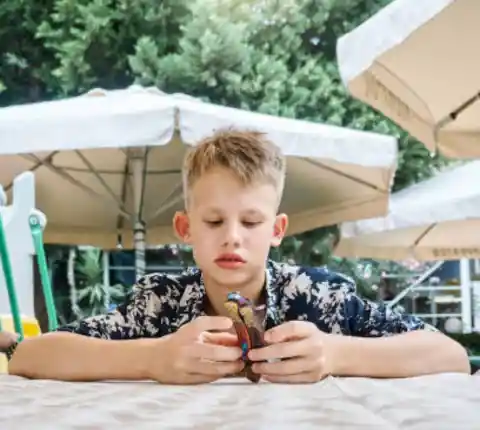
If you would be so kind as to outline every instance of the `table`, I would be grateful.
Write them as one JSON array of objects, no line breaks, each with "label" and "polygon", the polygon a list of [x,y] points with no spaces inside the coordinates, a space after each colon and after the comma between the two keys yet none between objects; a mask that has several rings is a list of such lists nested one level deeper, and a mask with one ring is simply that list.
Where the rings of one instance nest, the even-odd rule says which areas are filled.
[{"label": "table", "polygon": [[304,385],[279,385],[262,382],[256,385],[242,379],[226,379],[211,384],[195,386],[163,386],[153,382],[130,382],[70,383],[55,381],[29,380],[9,375],[0,375],[0,429],[5,430],[34,429],[39,430],[78,430],[129,429],[142,430],[159,429],[238,430],[243,429],[274,430],[339,430],[367,429],[372,430],[473,430],[480,427],[480,376],[453,374],[442,374],[408,379],[380,380],[361,378],[328,378],[316,384]]}]

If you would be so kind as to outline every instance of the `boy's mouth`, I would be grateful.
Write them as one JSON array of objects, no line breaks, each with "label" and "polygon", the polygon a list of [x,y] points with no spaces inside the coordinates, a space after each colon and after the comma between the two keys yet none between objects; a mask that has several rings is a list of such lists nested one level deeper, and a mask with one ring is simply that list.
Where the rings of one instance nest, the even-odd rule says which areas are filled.
[{"label": "boy's mouth", "polygon": [[215,263],[219,266],[223,268],[230,269],[234,269],[239,267],[245,263],[245,261],[242,257],[237,254],[231,253],[227,253],[220,255],[215,261]]}]

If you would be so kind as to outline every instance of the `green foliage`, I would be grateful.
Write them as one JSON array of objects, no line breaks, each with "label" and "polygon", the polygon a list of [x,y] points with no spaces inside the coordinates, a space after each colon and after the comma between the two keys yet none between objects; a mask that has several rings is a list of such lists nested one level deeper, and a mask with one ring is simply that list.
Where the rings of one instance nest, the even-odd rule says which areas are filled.
[{"label": "green foliage", "polygon": [[135,47],[142,38],[153,37],[157,39],[158,55],[162,56],[176,49],[181,35],[180,21],[186,18],[184,0],[154,0],[119,0],[114,2],[105,0],[49,0],[39,3],[16,0],[0,4],[0,46],[5,47],[0,67],[0,77],[6,89],[0,96],[0,104],[5,105],[12,103],[29,102],[78,94],[97,86],[105,88],[119,88],[129,85],[134,78],[128,63],[128,56],[134,53]]},{"label": "green foliage", "polygon": [[48,0],[42,3],[21,1],[5,1],[0,4],[0,45],[2,49],[0,53],[0,79],[2,91],[0,91],[0,105],[14,104],[39,100],[48,95],[48,88],[50,81],[50,73],[49,66],[53,55],[39,43],[36,34],[38,25],[48,17],[48,11],[52,8],[53,0]]},{"label": "green foliage", "polygon": [[122,285],[104,285],[103,278],[102,251],[95,248],[89,248],[82,250],[78,250],[72,262],[71,273],[69,274],[70,284],[70,306],[77,319],[100,314],[106,312],[111,304],[117,304],[124,299],[126,291]]}]

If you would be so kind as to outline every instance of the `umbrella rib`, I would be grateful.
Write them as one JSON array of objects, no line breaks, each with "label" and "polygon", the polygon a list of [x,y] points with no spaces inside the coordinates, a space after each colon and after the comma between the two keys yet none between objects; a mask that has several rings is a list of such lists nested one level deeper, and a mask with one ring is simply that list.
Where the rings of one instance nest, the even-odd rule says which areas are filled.
[{"label": "umbrella rib", "polygon": [[178,191],[182,189],[182,182],[178,182],[175,186],[170,193],[160,204],[158,208],[153,215],[146,220],[146,223],[150,223],[154,220],[165,211],[177,203],[182,198],[182,194],[178,195]]},{"label": "umbrella rib", "polygon": [[[34,160],[36,163],[40,163],[42,165],[55,173],[72,184],[78,187],[90,195],[97,198],[105,204],[105,199],[101,195],[97,193],[74,178],[62,169],[52,164],[50,160],[46,159],[42,160],[33,153],[23,155],[22,154],[23,158],[29,159],[30,161]],[[121,214],[128,219],[131,219],[131,215],[119,208]]]},{"label": "umbrella rib", "polygon": [[[39,161],[34,161],[34,166],[27,170],[34,172],[40,167],[44,165],[44,164],[41,160]],[[51,160],[59,151],[54,151],[48,155],[49,156],[44,159],[48,160]],[[12,181],[4,187],[4,191],[8,191],[12,188],[13,184],[13,181]],[[20,157],[23,158],[27,159],[29,161],[33,161],[27,156],[30,154],[24,155],[26,154],[20,154]]]},{"label": "umbrella rib", "polygon": [[329,171],[343,177],[351,180],[355,182],[360,183],[368,187],[377,191],[383,192],[386,191],[377,186],[370,183],[364,180],[345,173],[341,171],[326,165],[320,162],[313,160],[309,158],[302,158],[307,162],[315,166]]},{"label": "umbrella rib", "polygon": [[121,201],[115,194],[111,188],[97,171],[93,165],[85,156],[80,150],[75,150],[75,152],[86,166],[91,174],[92,173],[103,186],[107,192],[117,203],[119,209],[125,211],[125,208]]},{"label": "umbrella rib", "polygon": [[463,111],[467,109],[472,105],[478,100],[480,99],[480,92],[468,99],[457,108],[445,117],[440,120],[435,126],[435,133],[437,133],[439,129],[443,128],[445,126],[449,123],[455,120]]},{"label": "umbrella rib", "polygon": [[423,231],[423,232],[415,241],[412,247],[414,249],[415,247],[419,246],[420,243],[426,236],[428,234],[438,225],[438,223],[434,223],[430,225]]}]

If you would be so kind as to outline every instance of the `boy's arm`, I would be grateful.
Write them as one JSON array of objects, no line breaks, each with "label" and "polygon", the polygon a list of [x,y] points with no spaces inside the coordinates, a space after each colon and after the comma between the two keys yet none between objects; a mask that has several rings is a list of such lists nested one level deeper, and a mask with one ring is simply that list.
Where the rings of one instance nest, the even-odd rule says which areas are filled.
[{"label": "boy's arm", "polygon": [[343,300],[339,301],[342,309],[338,313],[343,332],[353,336],[330,336],[331,349],[335,372],[339,376],[360,376],[386,378],[405,377],[448,372],[470,373],[470,365],[466,351],[461,345],[418,318],[400,313],[390,309],[383,304],[378,304],[362,299],[353,293],[346,293]]},{"label": "boy's arm", "polygon": [[148,345],[157,340],[147,338],[158,334],[159,328],[155,326],[156,318],[161,309],[165,311],[162,297],[165,298],[168,285],[162,277],[144,277],[134,288],[133,296],[114,311],[104,315],[92,317],[61,328],[56,332],[26,339],[19,344],[9,363],[9,373],[21,376],[38,379],[87,380],[114,379],[144,379],[145,375],[143,361],[144,352]]},{"label": "boy's arm", "polygon": [[58,333],[48,333],[37,337],[26,339],[19,344],[9,363],[8,370],[9,374],[35,379],[52,379],[70,381],[94,381],[110,379],[116,379],[139,380],[147,378],[146,358],[149,345],[154,339],[111,341],[70,333],[56,332]]}]

